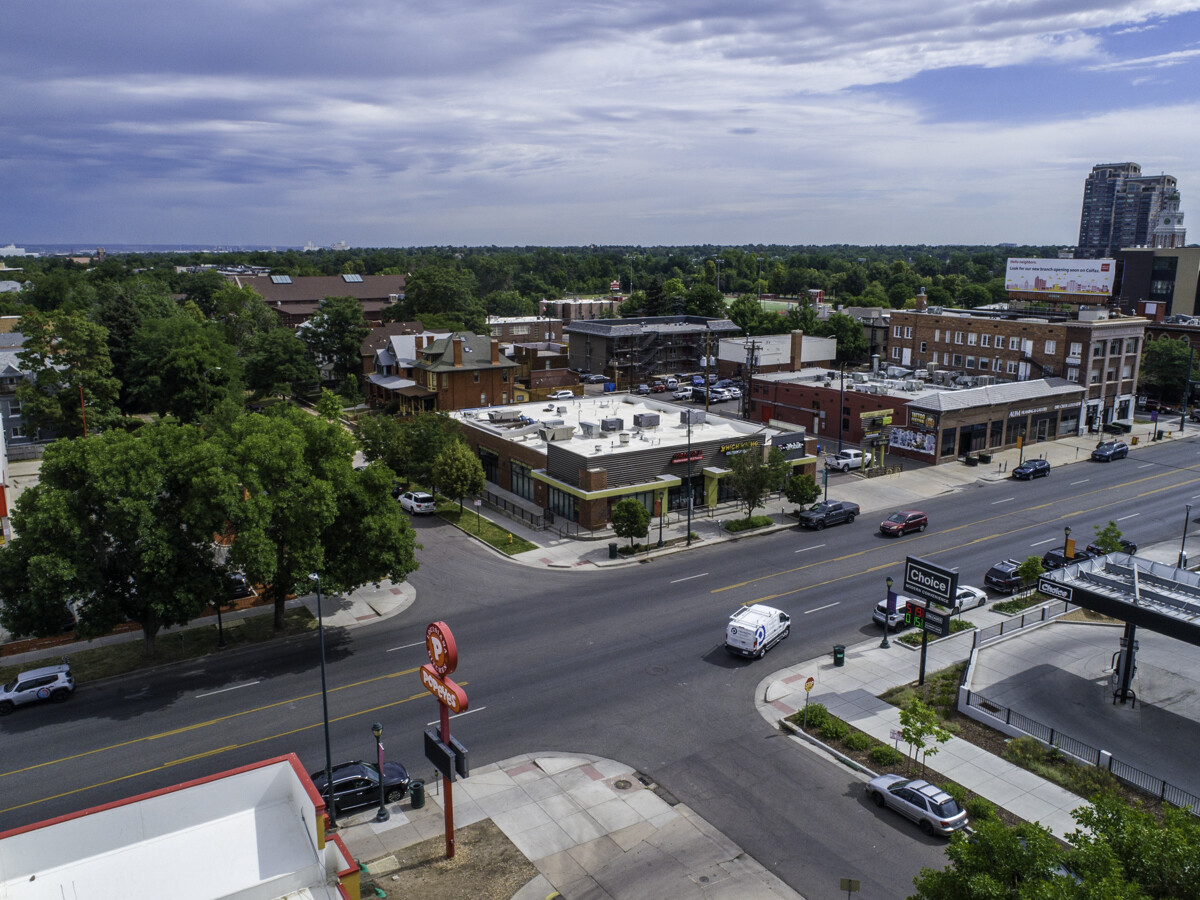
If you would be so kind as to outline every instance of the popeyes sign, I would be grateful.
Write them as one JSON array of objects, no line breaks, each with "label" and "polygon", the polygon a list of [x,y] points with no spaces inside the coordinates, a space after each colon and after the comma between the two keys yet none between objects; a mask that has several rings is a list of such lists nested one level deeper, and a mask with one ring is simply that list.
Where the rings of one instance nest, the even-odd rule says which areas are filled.
[{"label": "popeyes sign", "polygon": [[419,668],[419,673],[422,685],[453,713],[460,713],[468,709],[468,699],[463,689],[446,676],[455,670],[458,662],[457,649],[452,633],[446,623],[438,621],[430,624],[426,631],[426,645],[430,663]]}]

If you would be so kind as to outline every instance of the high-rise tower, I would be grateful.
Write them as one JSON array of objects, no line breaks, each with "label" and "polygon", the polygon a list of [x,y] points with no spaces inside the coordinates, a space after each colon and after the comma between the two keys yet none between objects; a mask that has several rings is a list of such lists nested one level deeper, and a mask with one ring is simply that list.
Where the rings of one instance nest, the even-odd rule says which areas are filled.
[{"label": "high-rise tower", "polygon": [[1175,177],[1166,175],[1143,176],[1138,163],[1125,163],[1095,165],[1086,180],[1081,216],[1079,237],[1075,253],[1076,258],[1097,258],[1112,257],[1120,248],[1152,245],[1155,240],[1155,229],[1162,224],[1164,204],[1173,197],[1177,209],[1179,197]]}]

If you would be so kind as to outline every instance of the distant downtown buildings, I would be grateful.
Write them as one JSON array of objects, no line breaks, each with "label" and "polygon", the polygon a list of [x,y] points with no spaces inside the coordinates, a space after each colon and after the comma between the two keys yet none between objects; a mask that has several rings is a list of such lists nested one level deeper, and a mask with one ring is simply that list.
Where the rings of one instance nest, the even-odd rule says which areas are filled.
[{"label": "distant downtown buildings", "polygon": [[1114,257],[1122,248],[1147,247],[1167,249],[1184,247],[1186,236],[1175,177],[1167,175],[1142,175],[1139,163],[1127,162],[1094,166],[1085,183],[1078,241],[1075,252],[1075,258],[1092,259]]}]

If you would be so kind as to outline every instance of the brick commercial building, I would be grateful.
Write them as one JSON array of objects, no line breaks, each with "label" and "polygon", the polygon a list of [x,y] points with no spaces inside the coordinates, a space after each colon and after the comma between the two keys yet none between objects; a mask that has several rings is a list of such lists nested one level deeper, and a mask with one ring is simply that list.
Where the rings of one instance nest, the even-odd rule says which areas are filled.
[{"label": "brick commercial building", "polygon": [[468,410],[454,415],[463,425],[463,437],[480,458],[489,487],[487,502],[498,507],[561,523],[576,523],[581,531],[601,530],[611,521],[612,505],[627,497],[641,501],[652,516],[687,509],[689,495],[694,508],[705,508],[736,499],[727,479],[731,459],[744,452],[765,453],[772,445],[780,448],[796,473],[815,473],[815,442],[805,435],[711,415],[663,401],[624,395],[619,398],[608,395],[561,402],[525,404],[490,410]]},{"label": "brick commercial building", "polygon": [[946,370],[972,379],[975,385],[1055,377],[1087,387],[1086,403],[1081,410],[1079,428],[1097,432],[1102,424],[1114,421],[1131,422],[1146,320],[1084,307],[1075,318],[1040,316],[1018,311],[954,311],[931,308],[924,311],[892,311],[887,359],[888,365],[911,370]]},{"label": "brick commercial building", "polygon": [[1129,313],[1138,313],[1140,303],[1153,303],[1159,306],[1161,314],[1155,317],[1160,319],[1169,316],[1200,316],[1200,247],[1170,249],[1138,248],[1124,249],[1117,253],[1118,281],[1116,296],[1122,310]]},{"label": "brick commercial building", "polygon": [[486,321],[491,337],[503,343],[559,341],[562,337],[563,321],[557,318],[550,318],[543,316],[530,316],[508,317],[489,316]]},{"label": "brick commercial building", "polygon": [[321,301],[327,297],[350,296],[360,301],[366,320],[373,325],[381,324],[384,310],[393,305],[404,296],[405,275],[370,275],[344,274],[333,276],[293,276],[281,275],[255,276],[232,275],[227,279],[239,287],[249,287],[258,293],[286,326],[295,328],[311,317],[316,311]]}]

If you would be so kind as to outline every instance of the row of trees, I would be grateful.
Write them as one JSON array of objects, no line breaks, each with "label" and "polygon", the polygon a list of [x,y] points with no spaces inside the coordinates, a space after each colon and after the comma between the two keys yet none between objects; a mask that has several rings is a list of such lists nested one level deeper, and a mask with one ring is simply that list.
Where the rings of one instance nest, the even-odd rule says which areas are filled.
[{"label": "row of trees", "polygon": [[140,624],[148,653],[160,628],[188,623],[224,592],[224,575],[239,569],[274,602],[275,628],[282,628],[286,597],[309,590],[309,573],[318,573],[329,591],[348,591],[369,582],[402,580],[417,567],[413,530],[389,495],[395,474],[381,463],[354,470],[355,439],[338,425],[284,404],[263,415],[242,415],[219,427],[162,422],[128,431],[116,428],[86,438],[57,440],[44,453],[39,482],[22,493],[11,516],[16,537],[0,551],[0,623],[16,634],[55,634],[66,602],[76,611],[80,637],[97,637],[129,619]]}]

